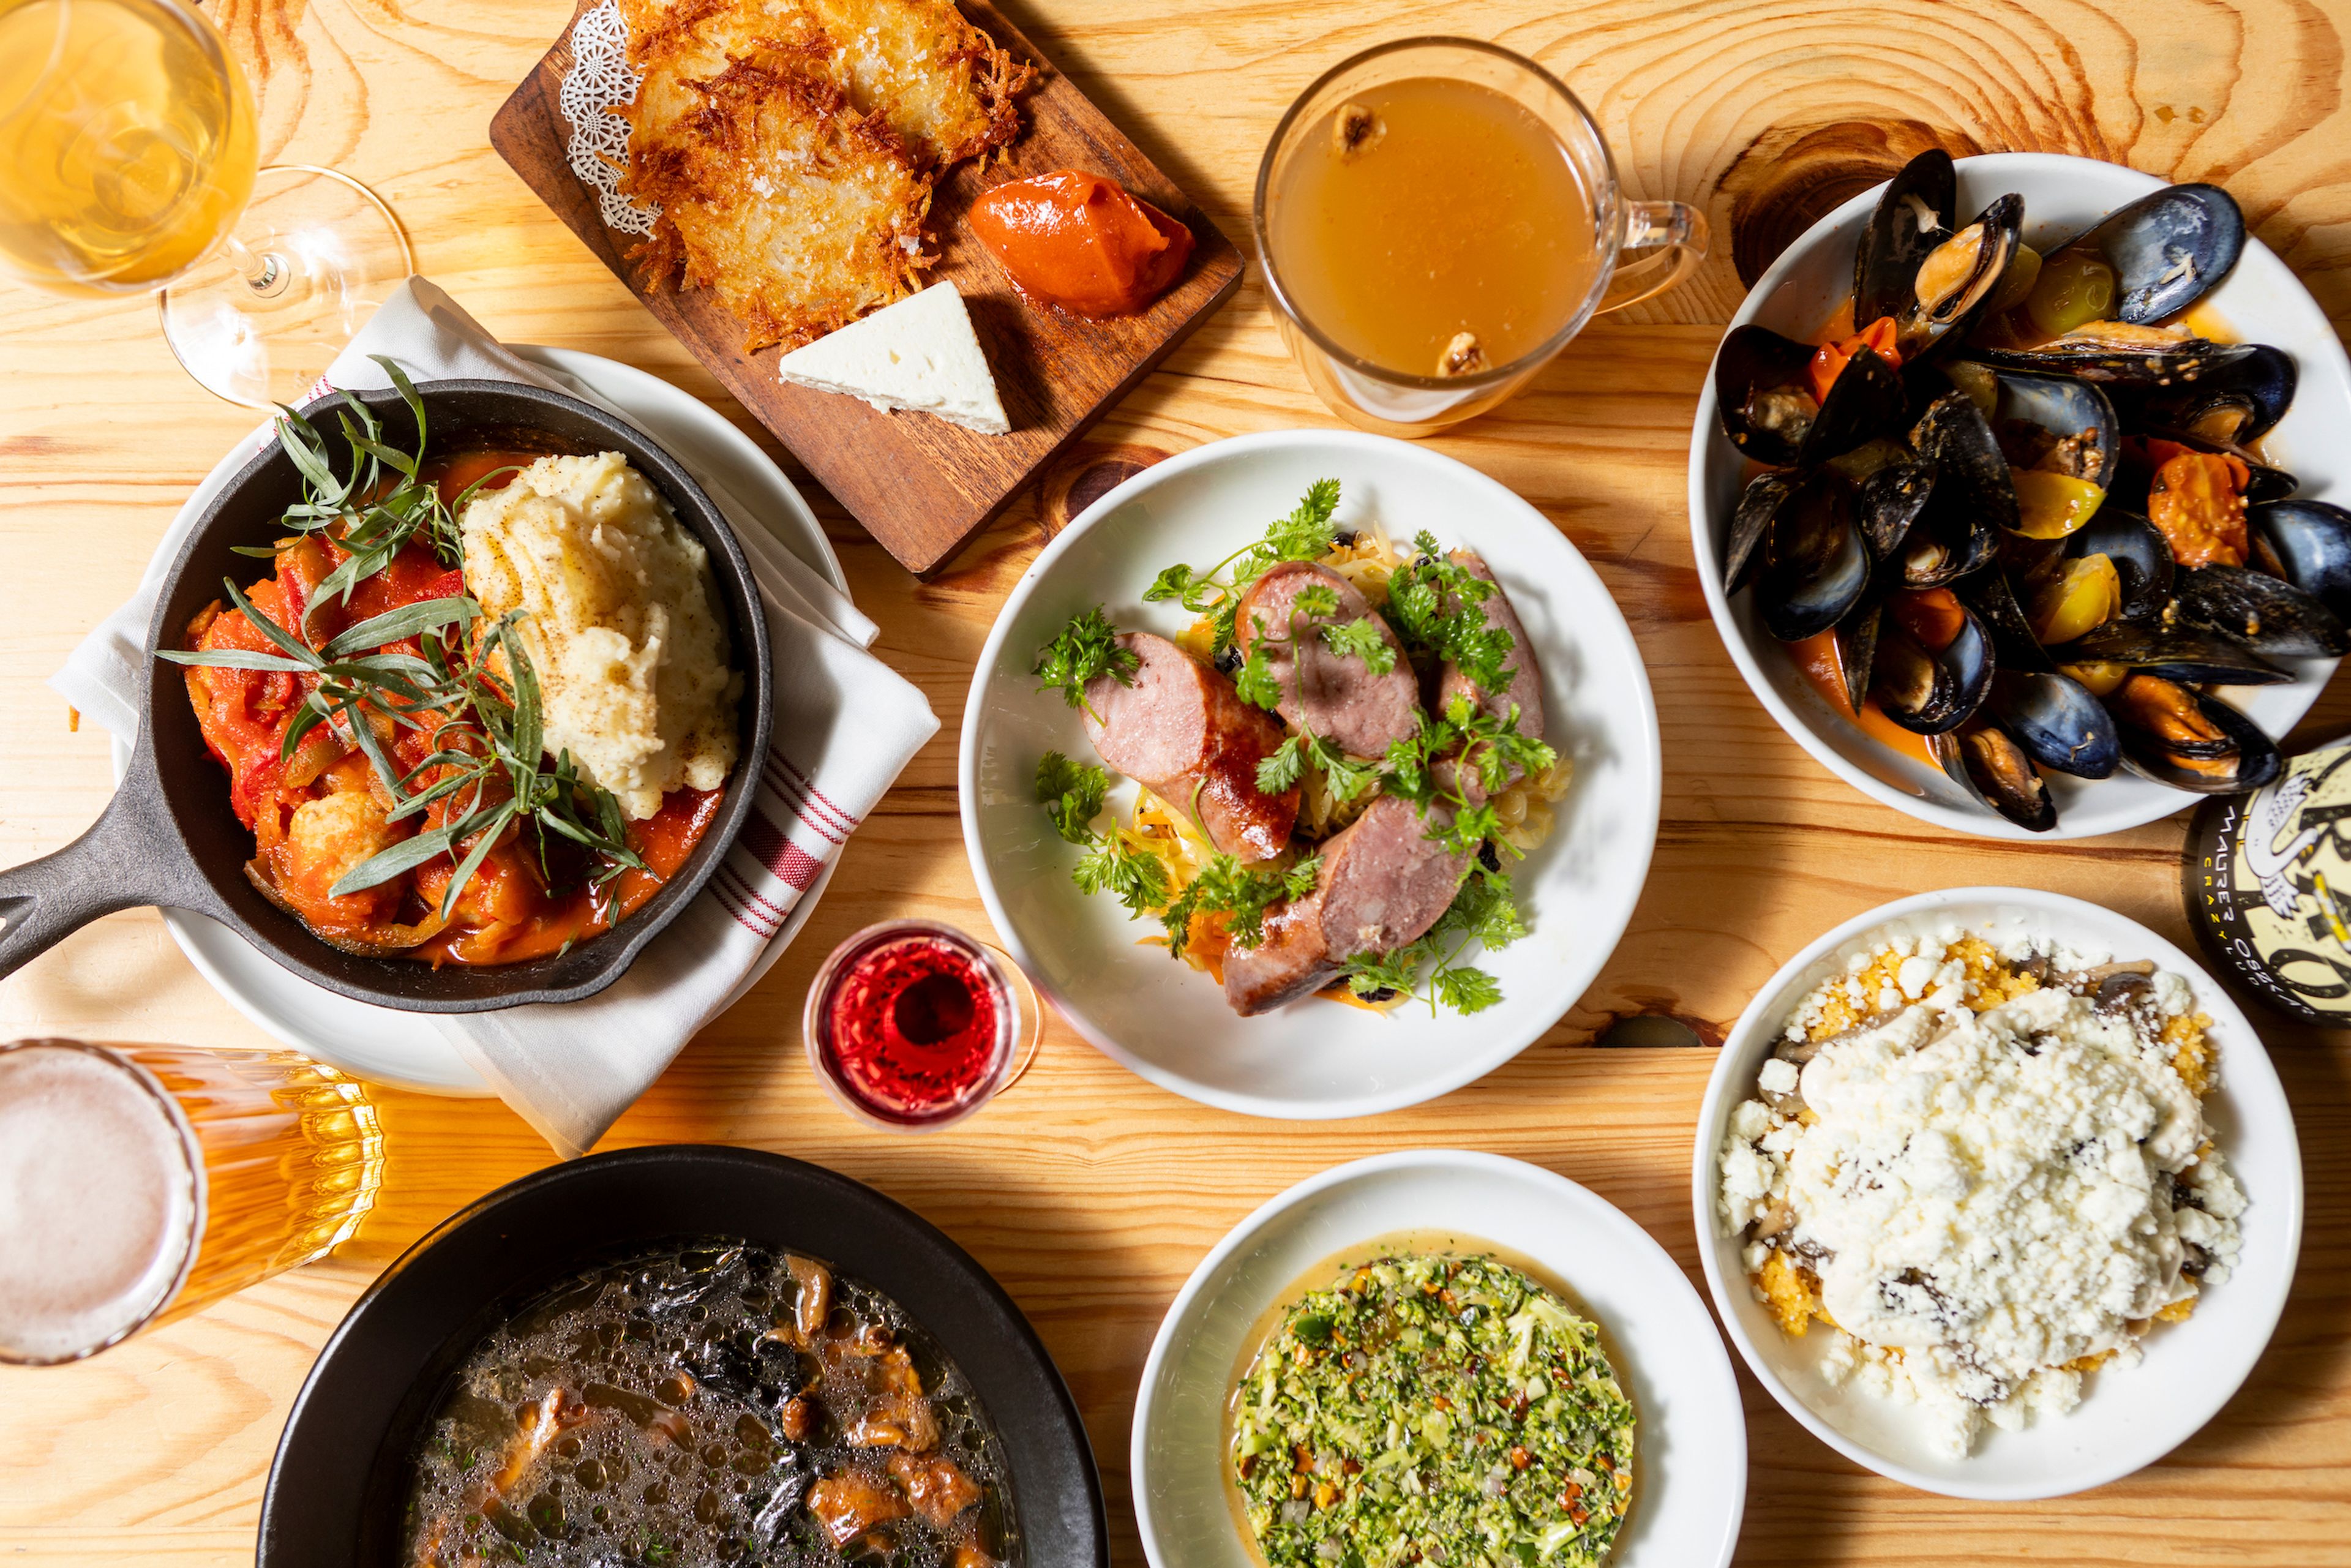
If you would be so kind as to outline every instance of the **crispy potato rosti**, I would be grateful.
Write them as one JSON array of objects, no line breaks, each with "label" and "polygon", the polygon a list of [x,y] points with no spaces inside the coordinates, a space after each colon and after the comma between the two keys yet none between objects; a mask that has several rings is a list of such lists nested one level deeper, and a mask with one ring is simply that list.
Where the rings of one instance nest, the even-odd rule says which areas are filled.
[{"label": "crispy potato rosti", "polygon": [[963,16],[951,0],[623,0],[632,63],[648,75],[647,89],[658,97],[672,94],[678,81],[716,76],[731,60],[784,56],[833,79],[859,114],[880,112],[925,170],[942,167],[1008,142],[1019,130],[1016,96],[1033,74]]},{"label": "crispy potato rosti", "polygon": [[936,171],[1009,141],[1019,128],[1015,96],[1033,74],[964,18],[951,0],[622,0],[632,65],[644,76],[634,102],[619,111],[632,122],[631,166],[620,188],[664,210],[638,256],[655,282],[682,275],[684,287],[711,287],[750,329],[746,350],[805,343],[909,292],[928,260],[920,230]]},{"label": "crispy potato rosti", "polygon": [[1034,74],[965,18],[952,0],[799,0],[799,7],[834,42],[833,72],[859,110],[884,112],[892,127],[929,166],[943,167],[1008,142],[1019,129],[1015,97]]},{"label": "crispy potato rosti", "polygon": [[656,279],[682,274],[684,287],[710,287],[747,328],[747,352],[777,343],[797,347],[905,295],[927,257],[920,228],[930,197],[930,183],[880,115],[856,115],[833,82],[791,67],[737,60],[709,80],[686,80],[678,90],[696,101],[654,125],[639,120],[622,191],[662,206],[662,215],[639,256]]}]

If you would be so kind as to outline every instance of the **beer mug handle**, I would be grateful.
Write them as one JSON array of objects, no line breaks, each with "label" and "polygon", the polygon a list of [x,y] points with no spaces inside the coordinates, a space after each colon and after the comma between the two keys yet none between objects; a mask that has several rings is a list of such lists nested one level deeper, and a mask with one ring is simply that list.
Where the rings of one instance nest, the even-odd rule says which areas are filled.
[{"label": "beer mug handle", "polygon": [[[1612,311],[1654,298],[1680,284],[1706,256],[1710,232],[1703,212],[1677,201],[1638,201],[1625,203],[1625,236],[1619,252],[1619,263],[1595,314]],[[1625,259],[1638,256],[1627,266]]]}]

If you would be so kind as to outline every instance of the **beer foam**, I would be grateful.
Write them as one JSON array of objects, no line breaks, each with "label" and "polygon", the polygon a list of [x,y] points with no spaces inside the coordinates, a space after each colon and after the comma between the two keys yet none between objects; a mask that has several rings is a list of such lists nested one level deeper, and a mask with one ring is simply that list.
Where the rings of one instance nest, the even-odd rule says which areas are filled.
[{"label": "beer foam", "polygon": [[181,1126],[162,1101],[130,1070],[102,1055],[62,1045],[36,1043],[0,1052],[0,1359],[41,1362],[72,1357],[111,1343],[147,1319],[177,1288],[197,1229],[196,1180]]}]

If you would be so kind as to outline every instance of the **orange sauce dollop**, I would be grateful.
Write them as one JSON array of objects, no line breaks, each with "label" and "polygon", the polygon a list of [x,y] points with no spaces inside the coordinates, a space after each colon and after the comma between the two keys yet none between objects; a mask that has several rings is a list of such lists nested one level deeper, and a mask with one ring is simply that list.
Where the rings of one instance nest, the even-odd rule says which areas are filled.
[{"label": "orange sauce dollop", "polygon": [[1025,297],[1087,319],[1138,313],[1176,280],[1194,248],[1195,237],[1185,225],[1097,175],[1078,170],[1062,170],[990,187],[975,201],[968,215],[972,231],[1003,266]]}]

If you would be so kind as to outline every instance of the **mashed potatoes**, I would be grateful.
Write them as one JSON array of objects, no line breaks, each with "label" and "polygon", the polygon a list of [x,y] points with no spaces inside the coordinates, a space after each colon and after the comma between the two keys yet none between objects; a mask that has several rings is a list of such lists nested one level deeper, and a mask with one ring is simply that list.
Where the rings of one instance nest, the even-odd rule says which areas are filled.
[{"label": "mashed potatoes", "polygon": [[463,514],[464,572],[469,590],[493,619],[517,609],[528,612],[518,630],[542,685],[545,745],[549,755],[568,749],[587,778],[611,792],[632,820],[653,816],[669,789],[716,789],[731,770],[738,750],[736,711],[743,683],[730,664],[727,630],[715,605],[715,587],[704,548],[678,524],[659,493],[618,454],[539,458],[504,487],[477,494]]}]

